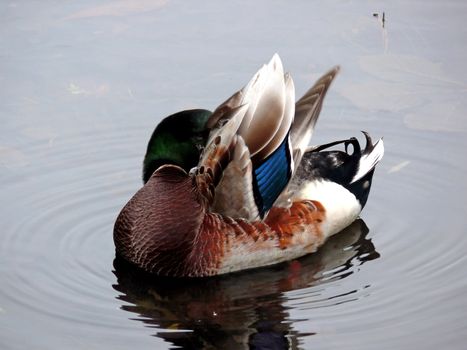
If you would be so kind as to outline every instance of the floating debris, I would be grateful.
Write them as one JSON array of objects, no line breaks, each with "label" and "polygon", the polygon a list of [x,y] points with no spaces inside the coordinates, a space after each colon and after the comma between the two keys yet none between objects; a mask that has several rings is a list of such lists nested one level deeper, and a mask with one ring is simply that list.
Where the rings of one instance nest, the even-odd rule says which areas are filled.
[{"label": "floating debris", "polygon": [[68,87],[68,91],[72,94],[76,95],[83,94],[87,94],[89,93],[85,90],[74,84],[75,83],[70,83]]},{"label": "floating debris", "polygon": [[394,166],[389,169],[388,173],[393,173],[398,172],[407,166],[411,163],[409,160],[408,160],[401,162]]},{"label": "floating debris", "polygon": [[[386,18],[385,16],[385,12],[382,12],[381,19],[381,24],[384,29],[385,27]],[[380,17],[379,13],[372,13],[373,17],[377,18],[381,18]]]}]

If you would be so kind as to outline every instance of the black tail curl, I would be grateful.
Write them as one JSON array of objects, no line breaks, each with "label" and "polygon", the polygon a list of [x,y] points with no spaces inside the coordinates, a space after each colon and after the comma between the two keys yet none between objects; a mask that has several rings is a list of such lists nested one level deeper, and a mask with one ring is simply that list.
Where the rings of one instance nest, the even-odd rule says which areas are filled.
[{"label": "black tail curl", "polygon": [[[343,140],[336,141],[311,148],[306,152],[297,171],[296,176],[301,181],[325,180],[334,182],[344,187],[354,194],[363,208],[367,201],[371,186],[374,168],[370,169],[364,176],[355,181],[353,180],[358,171],[361,158],[371,153],[375,147],[370,136],[367,132],[362,131],[365,137],[366,144],[363,151],[357,138],[353,137]],[[327,149],[343,144],[345,151]]]}]

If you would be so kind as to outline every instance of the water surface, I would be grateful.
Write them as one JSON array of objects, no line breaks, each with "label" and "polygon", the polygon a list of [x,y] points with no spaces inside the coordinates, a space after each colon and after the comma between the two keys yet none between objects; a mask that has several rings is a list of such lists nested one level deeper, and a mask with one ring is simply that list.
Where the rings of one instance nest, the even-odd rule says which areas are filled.
[{"label": "water surface", "polygon": [[[0,349],[96,349],[239,348],[410,349],[463,349],[467,340],[466,214],[467,170],[464,153],[467,146],[467,48],[467,4],[461,1],[330,1],[264,1],[196,2],[135,0],[62,2],[4,1],[0,9]],[[303,93],[318,76],[337,63],[343,70],[329,93],[314,138],[316,144],[357,135],[361,129],[385,138],[386,155],[376,172],[369,200],[360,220],[329,241],[318,253],[282,265],[201,281],[174,281],[142,275],[116,259],[112,238],[113,223],[120,209],[141,185],[140,168],[147,141],[155,125],[167,114],[186,108],[213,108],[246,82],[277,51],[294,78],[297,94]]]}]

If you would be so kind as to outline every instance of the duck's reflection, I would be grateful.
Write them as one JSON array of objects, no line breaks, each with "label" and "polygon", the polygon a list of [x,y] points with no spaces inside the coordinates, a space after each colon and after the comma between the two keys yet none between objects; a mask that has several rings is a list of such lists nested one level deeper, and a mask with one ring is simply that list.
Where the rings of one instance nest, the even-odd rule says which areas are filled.
[{"label": "duck's reflection", "polygon": [[242,349],[246,348],[261,349],[273,349],[296,348],[298,337],[304,335],[293,330],[293,324],[284,305],[287,298],[284,292],[309,287],[320,283],[326,271],[337,271],[326,275],[326,280],[345,277],[353,273],[355,265],[380,257],[370,240],[366,238],[369,230],[362,220],[358,220],[341,233],[333,237],[316,253],[298,260],[270,267],[223,276],[203,279],[176,279],[160,278],[145,273],[117,258],[114,262],[117,283],[113,287],[122,294],[118,297],[126,303],[121,308],[138,315],[137,319],[152,327],[166,330],[158,331],[156,335],[178,346],[189,349]]}]

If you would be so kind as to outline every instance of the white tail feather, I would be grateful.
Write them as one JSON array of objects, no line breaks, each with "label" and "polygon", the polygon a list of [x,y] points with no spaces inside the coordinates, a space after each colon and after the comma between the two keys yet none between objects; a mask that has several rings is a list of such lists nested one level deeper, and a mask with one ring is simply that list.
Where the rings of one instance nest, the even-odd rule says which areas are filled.
[{"label": "white tail feather", "polygon": [[367,154],[363,154],[360,159],[357,172],[350,183],[353,183],[364,177],[365,175],[373,169],[382,158],[384,154],[384,144],[382,139],[379,139],[375,144],[371,152]]}]

